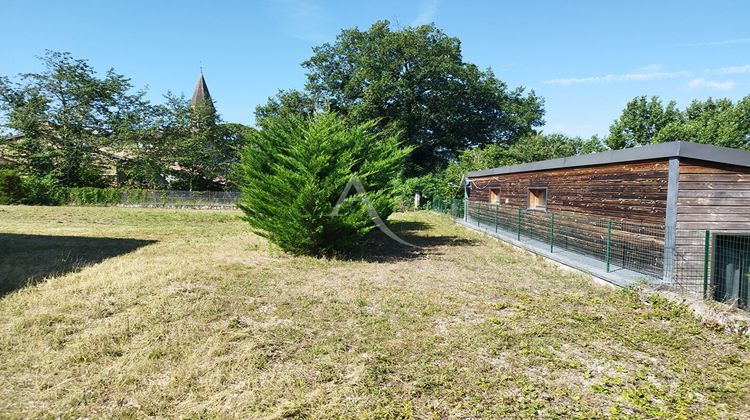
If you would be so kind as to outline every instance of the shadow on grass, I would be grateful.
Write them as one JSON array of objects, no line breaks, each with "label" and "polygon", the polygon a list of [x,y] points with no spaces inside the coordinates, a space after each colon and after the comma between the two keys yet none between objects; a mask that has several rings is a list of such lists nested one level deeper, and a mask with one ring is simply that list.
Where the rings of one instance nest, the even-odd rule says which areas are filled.
[{"label": "shadow on grass", "polygon": [[457,236],[449,236],[443,235],[431,236],[427,234],[430,230],[431,224],[417,221],[388,220],[387,224],[390,229],[403,240],[417,247],[412,247],[401,244],[386,235],[378,229],[374,229],[367,237],[362,247],[350,255],[351,259],[375,262],[388,262],[420,258],[428,254],[440,253],[436,248],[446,246],[475,246],[477,241]]},{"label": "shadow on grass", "polygon": [[124,254],[155,242],[151,240],[62,236],[25,235],[0,233],[0,297],[24,286],[36,283],[48,277],[60,275],[79,270],[86,266],[95,264],[109,258]]}]

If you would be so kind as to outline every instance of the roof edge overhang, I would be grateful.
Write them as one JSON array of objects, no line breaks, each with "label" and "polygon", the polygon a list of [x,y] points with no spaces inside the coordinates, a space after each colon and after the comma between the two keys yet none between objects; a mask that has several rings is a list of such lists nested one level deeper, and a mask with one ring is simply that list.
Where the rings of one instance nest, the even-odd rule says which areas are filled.
[{"label": "roof edge overhang", "polygon": [[472,178],[515,173],[540,171],[557,169],[604,165],[608,164],[676,158],[686,158],[735,166],[750,167],[750,151],[689,142],[682,142],[678,141],[603,152],[548,160],[468,172],[466,176]]}]

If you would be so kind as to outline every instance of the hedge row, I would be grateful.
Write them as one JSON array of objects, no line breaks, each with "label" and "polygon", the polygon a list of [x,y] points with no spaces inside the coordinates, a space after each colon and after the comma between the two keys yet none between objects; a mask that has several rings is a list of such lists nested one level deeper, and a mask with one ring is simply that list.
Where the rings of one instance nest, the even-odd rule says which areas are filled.
[{"label": "hedge row", "polygon": [[80,188],[69,188],[67,203],[75,205],[98,205],[121,204],[134,204],[144,202],[149,196],[150,191],[145,189],[115,188],[106,188],[82,187]]},{"label": "hedge row", "polygon": [[232,192],[186,192],[124,188],[102,188],[90,187],[68,188],[61,186],[58,181],[50,177],[21,176],[13,170],[0,170],[0,204],[55,205],[67,204],[74,205],[104,205],[127,204],[137,205],[141,204],[156,205],[196,205],[209,204],[224,205],[234,201]]},{"label": "hedge row", "polygon": [[42,177],[28,176],[30,177],[21,177],[17,172],[10,170],[0,170],[0,204],[17,204],[40,205],[59,205],[63,203],[67,200],[67,189],[63,187],[53,178],[48,176]]}]

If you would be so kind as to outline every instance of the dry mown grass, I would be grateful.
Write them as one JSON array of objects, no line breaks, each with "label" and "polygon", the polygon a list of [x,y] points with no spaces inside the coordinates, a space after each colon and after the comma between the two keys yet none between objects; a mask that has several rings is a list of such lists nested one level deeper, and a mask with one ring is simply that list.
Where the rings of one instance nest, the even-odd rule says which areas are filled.
[{"label": "dry mown grass", "polygon": [[[141,209],[0,207],[0,278],[4,286],[0,308],[0,417],[66,416],[117,417],[167,416],[248,417],[402,417],[540,416],[743,417],[750,411],[750,344],[747,339],[706,328],[681,307],[653,296],[644,301],[638,293],[599,287],[581,275],[562,271],[544,261],[453,225],[448,219],[424,213],[395,215],[392,225],[409,239],[428,246],[423,252],[408,254],[384,242],[354,261],[285,257],[249,231],[235,212]],[[21,288],[19,278],[38,282]]]}]

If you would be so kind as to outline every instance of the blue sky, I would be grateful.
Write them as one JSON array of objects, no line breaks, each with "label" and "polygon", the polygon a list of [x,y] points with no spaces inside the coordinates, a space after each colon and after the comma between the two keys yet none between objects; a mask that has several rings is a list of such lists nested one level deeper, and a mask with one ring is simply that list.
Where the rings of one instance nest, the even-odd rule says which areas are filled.
[{"label": "blue sky", "polygon": [[365,27],[382,18],[406,26],[431,22],[462,41],[464,59],[483,68],[491,67],[500,79],[512,86],[532,88],[546,100],[545,131],[584,136],[605,134],[628,100],[637,95],[658,95],[684,106],[694,99],[714,97],[742,98],[750,93],[750,1],[514,1],[383,0],[369,1],[279,0],[240,1],[31,1],[1,0],[3,22],[0,26],[0,76],[40,70],[36,57],[46,49],[68,51],[81,58],[86,58],[101,72],[110,67],[131,78],[136,87],[148,87],[150,99],[158,103],[166,90],[191,95],[202,62],[207,82],[224,120],[252,124],[254,107],[281,88],[300,88],[306,79],[299,64],[311,55],[311,47],[333,40],[342,28]]}]

